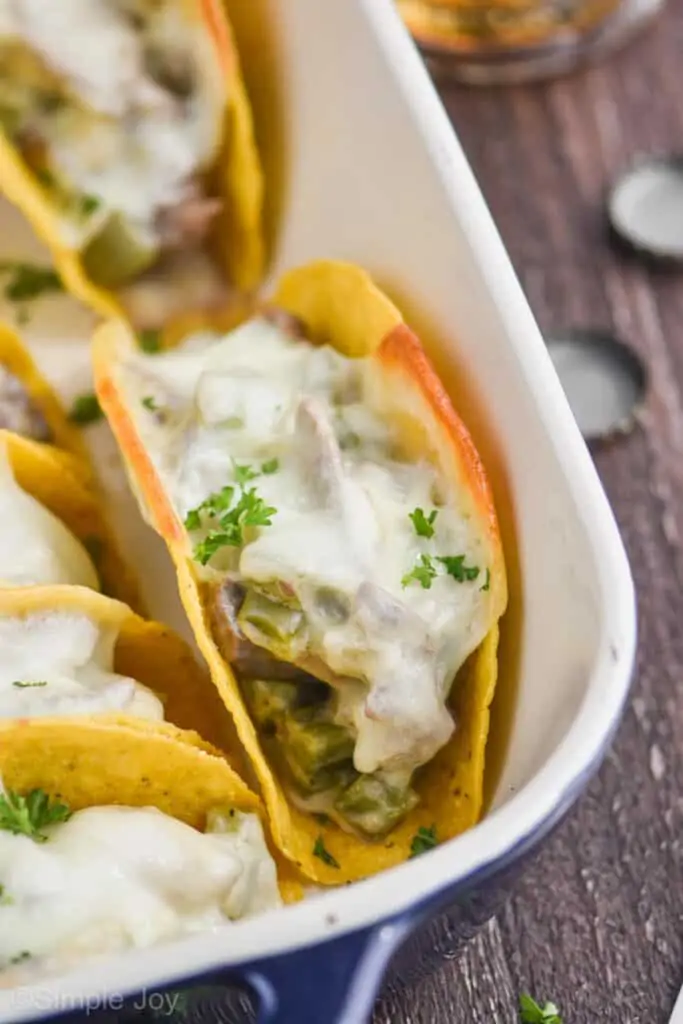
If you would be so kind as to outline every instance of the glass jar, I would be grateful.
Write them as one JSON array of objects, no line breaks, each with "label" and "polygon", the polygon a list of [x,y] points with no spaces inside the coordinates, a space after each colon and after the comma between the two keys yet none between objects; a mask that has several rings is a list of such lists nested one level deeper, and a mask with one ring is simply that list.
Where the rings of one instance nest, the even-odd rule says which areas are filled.
[{"label": "glass jar", "polygon": [[665,0],[396,0],[404,21],[427,57],[435,62],[437,69],[471,84],[490,84],[538,79],[568,72],[586,60],[596,57],[625,42],[658,12]]}]

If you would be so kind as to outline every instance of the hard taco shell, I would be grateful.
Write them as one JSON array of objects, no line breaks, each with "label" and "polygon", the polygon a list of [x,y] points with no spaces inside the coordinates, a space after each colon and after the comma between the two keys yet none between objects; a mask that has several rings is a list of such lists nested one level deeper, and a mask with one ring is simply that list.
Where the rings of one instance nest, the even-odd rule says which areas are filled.
[{"label": "hard taco shell", "polygon": [[[220,0],[177,0],[191,22],[202,22],[215,47],[216,60],[225,77],[226,102],[223,141],[214,164],[208,175],[211,193],[222,200],[222,210],[213,226],[210,247],[224,272],[228,283],[240,290],[249,291],[257,285],[263,273],[264,251],[261,223],[263,186],[261,166],[255,142],[251,111],[230,26]],[[21,154],[4,133],[0,133],[0,178],[4,195],[22,211],[38,236],[50,250],[57,270],[67,290],[87,306],[103,317],[119,316],[121,308],[115,294],[88,279],[78,251],[70,246],[62,227],[59,213],[46,190],[24,161]]]},{"label": "hard taco shell", "polygon": [[0,431],[0,445],[4,445],[13,475],[19,486],[63,522],[88,551],[98,573],[103,592],[138,610],[143,611],[143,603],[136,580],[119,552],[117,543],[104,515],[99,496],[86,483],[73,458],[48,445],[33,441],[7,431]]},{"label": "hard taco shell", "polygon": [[[429,458],[439,469],[442,479],[464,497],[487,548],[490,571],[489,601],[490,633],[458,673],[449,700],[458,724],[453,738],[413,779],[422,801],[410,815],[381,842],[365,842],[296,808],[287,798],[263,751],[234,677],[214,643],[189,540],[136,429],[134,413],[127,407],[123,367],[136,342],[122,323],[107,323],[96,332],[94,347],[95,382],[100,401],[112,427],[146,517],[168,545],[176,567],[181,597],[197,640],[258,777],[277,846],[309,877],[322,884],[339,884],[358,879],[404,861],[410,856],[412,839],[419,827],[435,828],[439,843],[473,827],[481,814],[484,755],[497,672],[498,621],[508,601],[503,554],[490,486],[471,436],[455,412],[418,339],[404,323],[399,311],[362,270],[349,264],[322,260],[287,273],[276,288],[273,302],[304,321],[311,342],[327,343],[350,357],[372,356],[382,372],[384,409],[397,426],[407,447]],[[318,836],[340,866],[336,868],[313,855]]]}]

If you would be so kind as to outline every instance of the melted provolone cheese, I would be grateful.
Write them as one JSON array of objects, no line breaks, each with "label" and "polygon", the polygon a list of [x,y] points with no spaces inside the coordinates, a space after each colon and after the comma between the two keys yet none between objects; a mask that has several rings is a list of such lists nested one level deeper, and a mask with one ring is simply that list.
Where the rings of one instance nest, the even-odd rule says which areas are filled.
[{"label": "melted provolone cheese", "polygon": [[[9,104],[46,146],[48,167],[58,181],[79,195],[97,197],[98,214],[76,229],[86,235],[97,229],[108,211],[120,211],[138,228],[141,242],[154,245],[158,211],[172,208],[186,197],[187,182],[211,161],[221,140],[226,85],[212,40],[200,12],[189,18],[184,4],[169,0],[161,4],[121,3],[116,0],[4,0],[0,6],[0,56],[4,69],[3,91],[11,90]],[[160,52],[171,66],[187,67],[189,94],[181,97],[155,80],[149,65],[149,55]],[[57,97],[58,102],[45,102],[45,96]]]},{"label": "melted provolone cheese", "polygon": [[84,547],[60,520],[20,487],[14,478],[4,449],[0,449],[0,576],[0,586],[18,586],[60,584],[82,585],[99,591],[99,582],[97,573]]},{"label": "melted provolone cheese", "polygon": [[189,934],[222,929],[234,921],[281,905],[275,869],[257,817],[236,812],[213,816],[205,834],[153,808],[107,807],[90,808],[76,813],[65,823],[47,827],[48,840],[40,844],[25,836],[0,831],[0,986],[27,983],[37,977],[66,970],[84,959],[129,948],[141,948]]},{"label": "melted provolone cheese", "polygon": [[163,720],[163,705],[155,694],[137,681],[113,672],[113,666],[117,629],[100,627],[85,614],[74,611],[50,610],[0,618],[0,718],[22,718],[120,712],[147,719]]},{"label": "melted provolone cheese", "polygon": [[[307,654],[316,655],[337,678],[342,716],[356,728],[355,765],[359,771],[410,771],[429,760],[450,736],[454,725],[445,703],[455,673],[489,630],[485,543],[472,520],[467,500],[460,501],[427,460],[409,462],[403,452],[381,368],[374,359],[347,359],[332,349],[294,340],[268,322],[254,320],[223,338],[203,338],[178,350],[152,357],[134,356],[123,369],[124,386],[144,442],[181,517],[227,485],[235,484],[234,462],[251,467],[258,474],[249,484],[274,512],[271,525],[247,530],[242,548],[224,546],[211,558],[207,574],[230,570],[243,581],[265,587],[277,580],[291,587],[305,614]],[[328,615],[319,594],[331,589],[348,604],[350,614],[341,621]],[[453,578],[439,560],[440,556],[461,557],[465,566],[477,569],[476,578]],[[410,515],[417,509],[436,513],[433,537],[419,536]],[[434,571],[427,588],[409,574],[425,557]],[[278,459],[277,472],[261,473],[264,461]],[[146,413],[143,396],[152,395],[158,412]],[[194,543],[206,533],[206,523],[191,535]],[[364,684],[344,689],[345,677]]]}]

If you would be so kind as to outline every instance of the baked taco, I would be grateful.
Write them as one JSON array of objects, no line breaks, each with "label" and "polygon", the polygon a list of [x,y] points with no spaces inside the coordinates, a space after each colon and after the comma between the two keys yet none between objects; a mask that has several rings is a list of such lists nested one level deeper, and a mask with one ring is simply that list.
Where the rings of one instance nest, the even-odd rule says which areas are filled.
[{"label": "baked taco", "polygon": [[347,264],[320,262],[292,271],[282,279],[271,306],[226,336],[201,334],[154,358],[143,353],[121,322],[99,328],[94,342],[95,384],[147,519],[166,541],[176,564],[181,594],[197,640],[259,778],[276,844],[310,877],[325,884],[347,882],[400,862],[422,845],[444,840],[475,824],[481,811],[484,752],[497,669],[497,623],[508,601],[504,561],[490,486],[475,448],[419,343],[396,309],[362,270]]},{"label": "baked taco", "polygon": [[20,719],[107,714],[144,719],[154,732],[159,725],[174,732],[191,729],[218,748],[228,750],[232,736],[230,721],[205,669],[198,664],[190,647],[166,625],[140,618],[125,605],[81,586],[55,586],[0,589],[0,648],[3,654],[0,670],[0,719]]},{"label": "baked taco", "polygon": [[[89,482],[93,476],[86,445],[83,440],[81,430],[69,421],[54,391],[40,373],[34,361],[16,333],[4,324],[0,324],[0,429],[11,431],[30,440],[51,446],[60,453],[60,459],[72,474],[79,474]],[[2,146],[2,138],[0,134],[0,150]]]},{"label": "baked taco", "polygon": [[186,305],[224,304],[227,284],[246,291],[258,284],[264,263],[261,224],[262,181],[250,110],[228,21],[221,0],[61,0],[56,4],[18,0],[4,9],[0,29],[0,76],[1,88],[0,183],[6,196],[21,209],[52,252],[58,272],[69,291],[100,314],[112,315],[124,308],[140,328],[154,329]]},{"label": "baked taco", "polygon": [[234,921],[281,906],[276,869],[263,835],[260,803],[223,759],[202,748],[157,732],[152,735],[141,728],[77,719],[0,725],[0,859],[3,887],[0,902],[0,987],[24,986],[73,968],[86,959],[157,944],[201,931],[221,931]]},{"label": "baked taco", "polygon": [[0,511],[3,527],[0,537],[0,587],[60,584],[73,584],[100,590],[140,610],[142,603],[136,582],[120,555],[115,541],[103,515],[99,497],[88,487],[76,466],[77,475],[73,475],[74,461],[64,457],[55,448],[0,429]]}]

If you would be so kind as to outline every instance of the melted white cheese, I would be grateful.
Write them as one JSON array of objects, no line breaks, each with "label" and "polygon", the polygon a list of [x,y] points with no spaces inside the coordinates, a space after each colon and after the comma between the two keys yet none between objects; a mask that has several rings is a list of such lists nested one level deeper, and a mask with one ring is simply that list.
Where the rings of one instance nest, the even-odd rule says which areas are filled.
[{"label": "melted white cheese", "polygon": [[[200,17],[189,19],[183,5],[172,0],[153,6],[141,3],[123,4],[114,0],[5,0],[0,5],[0,50],[11,46],[14,60],[9,79],[10,88],[17,90],[23,74],[30,75],[29,88],[37,84],[36,64],[21,63],[15,53],[18,42],[38,58],[45,70],[43,88],[54,93],[56,84],[64,101],[58,109],[41,110],[39,92],[22,94],[22,107],[31,103],[30,123],[47,145],[49,167],[59,181],[78,194],[97,197],[101,205],[96,217],[78,229],[87,233],[100,226],[106,211],[120,211],[139,228],[141,238],[154,244],[155,218],[160,209],[171,208],[185,197],[188,180],[210,163],[220,142],[223,121],[224,81],[209,33]],[[183,100],[154,81],[147,66],[150,49],[160,49],[172,59],[190,63],[195,79],[191,95]],[[138,28],[129,15],[144,15]]]},{"label": "melted white cheese", "polygon": [[[455,673],[488,630],[486,595],[481,590],[487,569],[482,539],[470,519],[453,502],[439,505],[432,539],[418,535],[409,514],[420,507],[428,516],[443,489],[431,463],[402,461],[398,431],[385,414],[386,393],[376,360],[349,360],[331,349],[292,339],[265,321],[252,321],[226,336],[153,357],[133,356],[123,371],[124,386],[143,439],[181,516],[198,506],[207,496],[234,482],[233,459],[258,471],[265,460],[279,459],[278,471],[249,483],[275,512],[272,525],[248,531],[242,549],[224,547],[212,558],[208,571],[232,569],[247,583],[287,582],[306,613],[308,649],[338,675],[364,682],[342,694],[343,716],[354,723],[357,735],[354,759],[358,771],[410,771],[429,760],[449,738],[454,725],[445,703]],[[347,599],[352,614],[342,623],[327,619],[317,597],[320,588],[332,588]],[[465,555],[465,565],[479,568],[477,580],[456,581],[435,558]],[[428,589],[416,582],[402,583],[424,554],[437,571]],[[162,416],[145,412],[142,396],[152,393]],[[193,533],[195,543],[206,530]]]},{"label": "melted white cheese", "polygon": [[113,672],[114,649],[117,637],[117,629],[100,627],[82,612],[53,610],[0,618],[0,719],[89,714],[118,711],[138,717],[157,720],[163,719],[163,704],[153,692],[133,679]]},{"label": "melted white cheese", "polygon": [[18,586],[60,584],[81,585],[99,591],[99,582],[97,573],[84,547],[59,519],[19,486],[14,478],[5,450],[0,448],[0,521],[2,525],[0,532],[0,586]]},{"label": "melted white cheese", "polygon": [[46,828],[49,838],[44,844],[0,830],[0,985],[24,984],[38,977],[68,969],[83,959],[128,948],[141,948],[199,931],[213,931],[229,926],[229,922],[280,906],[275,867],[267,849],[257,817],[238,813],[214,815],[205,834],[152,808],[134,808],[110,806],[79,810],[67,822]]}]

